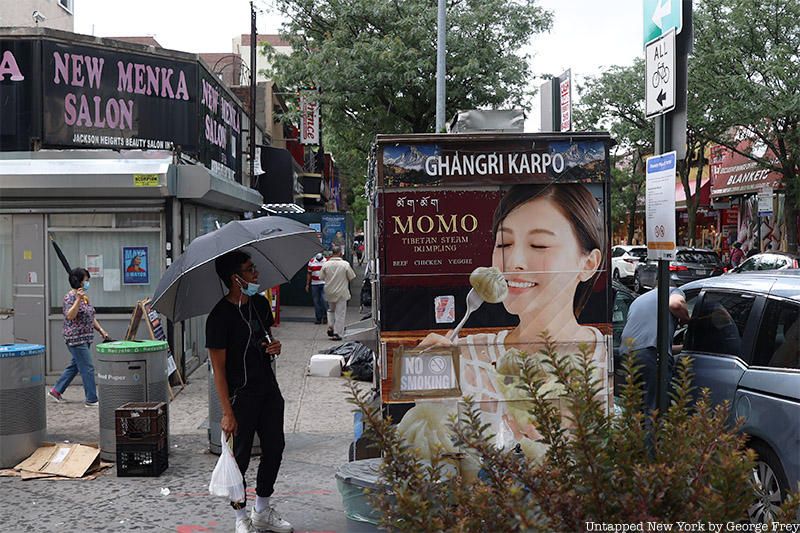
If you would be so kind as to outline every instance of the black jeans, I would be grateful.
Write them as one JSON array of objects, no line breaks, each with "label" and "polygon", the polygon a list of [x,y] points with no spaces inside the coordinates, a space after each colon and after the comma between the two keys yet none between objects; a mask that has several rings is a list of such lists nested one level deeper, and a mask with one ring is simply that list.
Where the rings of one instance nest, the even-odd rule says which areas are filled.
[{"label": "black jeans", "polygon": [[[656,348],[650,347],[633,351],[632,353],[636,364],[641,366],[641,376],[644,387],[643,408],[643,412],[647,415],[657,407],[657,382],[658,354]],[[672,380],[673,376],[674,364],[672,357],[670,355],[668,369],[668,379],[669,383],[667,393],[669,394],[673,391]]]},{"label": "black jeans", "polygon": [[[268,395],[248,395],[240,393],[233,404],[233,409],[239,430],[233,440],[234,455],[243,477],[249,465],[254,437],[257,433],[260,439],[261,455],[257,474],[256,495],[267,498],[272,495],[280,466],[285,445],[284,432],[284,400],[278,390]],[[244,508],[245,503],[232,502],[232,506],[236,509]]]}]

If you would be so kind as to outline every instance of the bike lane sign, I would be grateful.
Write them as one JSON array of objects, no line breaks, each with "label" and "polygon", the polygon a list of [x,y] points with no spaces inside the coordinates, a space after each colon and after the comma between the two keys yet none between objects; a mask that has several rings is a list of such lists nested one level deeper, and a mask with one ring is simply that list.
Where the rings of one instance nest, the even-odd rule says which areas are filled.
[{"label": "bike lane sign", "polygon": [[645,50],[646,58],[646,73],[645,77],[646,93],[646,117],[651,118],[675,109],[675,33],[674,28],[660,38],[648,43]]},{"label": "bike lane sign", "polygon": [[676,251],[675,204],[676,172],[676,151],[651,157],[646,162],[646,227],[648,259],[657,259],[674,260]]}]

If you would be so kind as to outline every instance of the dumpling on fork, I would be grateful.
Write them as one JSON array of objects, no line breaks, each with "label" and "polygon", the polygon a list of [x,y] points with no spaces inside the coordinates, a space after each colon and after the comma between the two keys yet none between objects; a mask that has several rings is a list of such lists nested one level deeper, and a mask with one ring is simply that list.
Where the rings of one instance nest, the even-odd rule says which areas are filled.
[{"label": "dumpling on fork", "polygon": [[502,272],[496,267],[478,267],[470,274],[470,284],[485,303],[501,303],[508,295],[508,286],[505,278]]}]

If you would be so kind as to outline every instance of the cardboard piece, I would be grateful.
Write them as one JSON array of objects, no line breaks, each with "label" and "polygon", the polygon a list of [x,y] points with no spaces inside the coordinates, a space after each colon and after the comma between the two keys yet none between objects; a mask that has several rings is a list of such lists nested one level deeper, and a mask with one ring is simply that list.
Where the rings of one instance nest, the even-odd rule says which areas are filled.
[{"label": "cardboard piece", "polygon": [[57,477],[75,479],[84,477],[88,473],[101,467],[99,456],[100,451],[98,447],[78,444],[67,444],[45,443],[29,457],[15,467],[14,470],[18,471],[23,479],[36,479],[44,477]]}]

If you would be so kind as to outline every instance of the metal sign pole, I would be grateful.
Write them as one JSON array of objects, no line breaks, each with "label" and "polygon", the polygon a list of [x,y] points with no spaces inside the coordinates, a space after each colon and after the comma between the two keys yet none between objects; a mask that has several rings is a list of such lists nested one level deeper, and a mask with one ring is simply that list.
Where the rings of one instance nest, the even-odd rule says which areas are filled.
[{"label": "metal sign pole", "polygon": [[[658,358],[656,395],[657,401],[657,406],[659,413],[665,413],[669,403],[668,393],[670,380],[669,361],[671,354],[671,340],[668,335],[670,318],[669,313],[669,261],[664,259],[658,259],[657,289],[658,302],[657,321],[657,344]],[[660,131],[660,139],[655,148],[656,155],[671,151],[670,142],[671,137],[668,132],[670,119],[669,114],[657,116],[655,126],[657,131]]]}]

